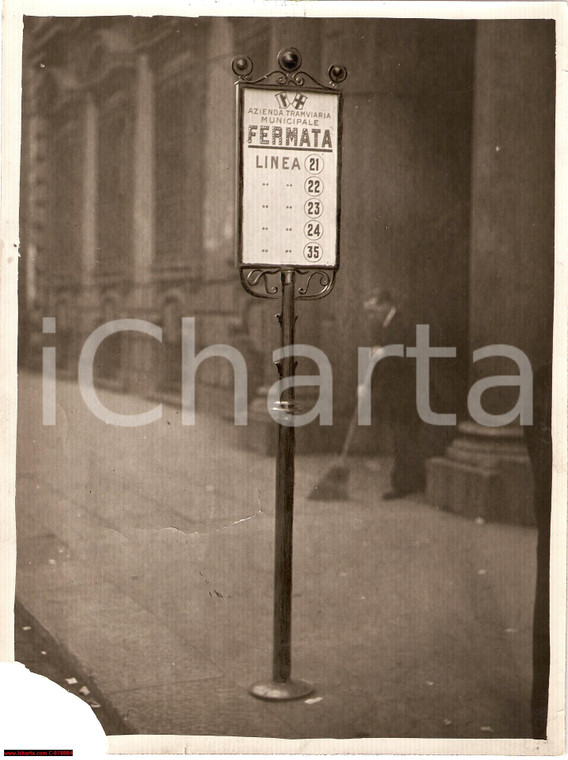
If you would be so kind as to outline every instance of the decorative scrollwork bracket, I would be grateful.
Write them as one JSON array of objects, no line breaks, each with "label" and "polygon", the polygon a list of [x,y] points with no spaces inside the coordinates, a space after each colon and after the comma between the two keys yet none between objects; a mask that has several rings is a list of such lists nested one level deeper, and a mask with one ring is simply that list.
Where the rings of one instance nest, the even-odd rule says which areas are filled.
[{"label": "decorative scrollwork bracket", "polygon": [[[296,300],[317,300],[329,295],[335,284],[336,270],[329,268],[295,268],[288,268],[295,273],[295,289],[294,296]],[[276,268],[249,267],[243,266],[240,271],[241,281],[244,289],[250,294],[256,297],[271,299],[278,299],[281,295],[281,275],[282,269]]]},{"label": "decorative scrollwork bracket", "polygon": [[239,78],[240,82],[251,84],[269,84],[273,83],[282,86],[302,87],[306,85],[325,90],[333,90],[347,78],[347,70],[345,66],[338,64],[333,64],[328,68],[329,85],[322,84],[306,72],[299,70],[302,62],[301,56],[297,48],[285,48],[278,53],[277,60],[280,69],[272,71],[253,81],[252,74],[254,66],[250,57],[241,55],[232,59],[232,70]]}]

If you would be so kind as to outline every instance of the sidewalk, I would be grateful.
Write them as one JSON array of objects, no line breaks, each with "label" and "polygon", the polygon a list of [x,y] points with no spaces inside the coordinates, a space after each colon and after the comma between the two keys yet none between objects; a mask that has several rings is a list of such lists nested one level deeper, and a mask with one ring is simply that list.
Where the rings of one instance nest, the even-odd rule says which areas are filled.
[{"label": "sidewalk", "polygon": [[16,602],[15,611],[15,660],[25,665],[31,672],[45,677],[84,701],[91,707],[107,735],[130,733],[128,726],[123,723],[92,681],[84,676],[81,666],[68,655],[39,624],[34,618]]},{"label": "sidewalk", "polygon": [[[79,663],[127,724],[139,733],[304,737],[403,737],[490,738],[530,736],[531,636],[536,534],[532,528],[474,522],[433,508],[416,499],[381,503],[380,494],[388,477],[388,461],[369,468],[363,459],[351,458],[350,501],[329,503],[307,500],[307,495],[332,462],[332,457],[297,457],[292,658],[293,676],[314,682],[316,701],[273,704],[251,698],[246,687],[271,672],[274,460],[240,448],[233,425],[213,416],[198,416],[196,427],[182,427],[179,410],[165,406],[161,422],[142,428],[107,427],[87,410],[74,383],[58,381],[58,418],[54,428],[41,425],[41,377],[21,373],[20,392],[17,510],[18,536],[17,596],[21,603]],[[112,409],[126,413],[148,409],[150,402],[104,391],[99,396]]]}]

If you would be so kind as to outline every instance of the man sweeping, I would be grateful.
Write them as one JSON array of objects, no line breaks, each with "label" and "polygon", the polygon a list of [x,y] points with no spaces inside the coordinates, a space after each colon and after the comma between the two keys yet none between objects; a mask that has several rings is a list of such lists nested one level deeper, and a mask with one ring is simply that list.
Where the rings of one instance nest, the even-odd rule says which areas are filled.
[{"label": "man sweeping", "polygon": [[[385,500],[396,499],[425,489],[425,463],[427,456],[433,456],[427,445],[426,426],[418,414],[416,403],[416,361],[407,357],[389,356],[377,364],[373,377],[373,391],[390,422],[393,436],[394,460],[391,472],[391,488],[381,496]],[[373,347],[401,344],[406,347],[416,345],[416,321],[388,290],[373,290],[362,306],[371,323],[377,346]]]},{"label": "man sweeping", "polygon": [[[392,431],[394,454],[394,461],[390,476],[391,488],[381,496],[385,500],[396,499],[424,490],[426,478],[426,459],[441,453],[449,441],[448,430],[439,426],[428,425],[421,419],[417,409],[416,360],[405,355],[395,356],[388,349],[395,344],[404,348],[415,345],[417,321],[388,290],[377,290],[370,292],[363,304],[363,310],[371,324],[374,345],[372,349],[373,360],[368,366],[368,373],[358,388],[358,400],[365,399],[370,405],[371,375],[373,396],[382,413],[388,417]],[[344,500],[348,498],[347,488],[349,472],[346,461],[350,445],[358,423],[358,406],[354,412],[341,453],[324,478],[312,490],[308,498],[325,501]],[[429,390],[438,403],[443,396],[437,387],[438,383],[434,379]]]}]

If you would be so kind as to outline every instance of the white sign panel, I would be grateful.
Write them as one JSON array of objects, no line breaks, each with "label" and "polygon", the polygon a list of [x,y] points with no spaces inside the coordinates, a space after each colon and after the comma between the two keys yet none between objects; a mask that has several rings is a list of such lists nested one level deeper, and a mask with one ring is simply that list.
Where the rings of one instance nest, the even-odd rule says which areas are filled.
[{"label": "white sign panel", "polygon": [[240,156],[239,259],[242,264],[271,266],[336,267],[338,262],[338,234],[339,93],[297,89],[258,88],[242,86],[240,97]]}]

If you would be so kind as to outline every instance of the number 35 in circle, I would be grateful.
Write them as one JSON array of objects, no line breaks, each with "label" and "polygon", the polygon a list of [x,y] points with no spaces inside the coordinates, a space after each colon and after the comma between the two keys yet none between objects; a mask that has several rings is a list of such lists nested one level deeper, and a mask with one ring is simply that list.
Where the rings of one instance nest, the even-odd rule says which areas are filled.
[{"label": "number 35 in circle", "polygon": [[304,258],[310,262],[315,262],[320,260],[323,254],[323,250],[320,244],[316,243],[308,243],[304,248]]}]

